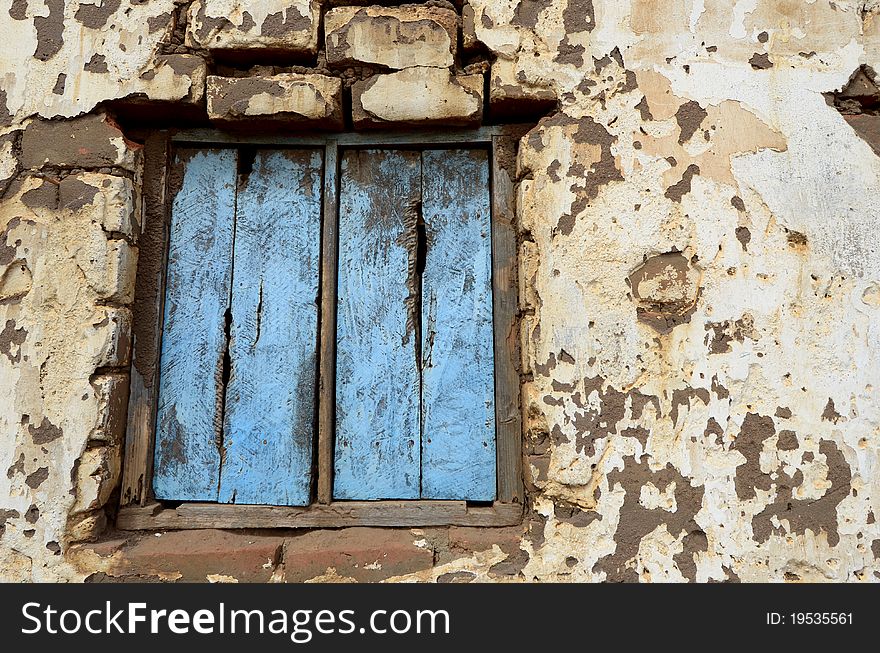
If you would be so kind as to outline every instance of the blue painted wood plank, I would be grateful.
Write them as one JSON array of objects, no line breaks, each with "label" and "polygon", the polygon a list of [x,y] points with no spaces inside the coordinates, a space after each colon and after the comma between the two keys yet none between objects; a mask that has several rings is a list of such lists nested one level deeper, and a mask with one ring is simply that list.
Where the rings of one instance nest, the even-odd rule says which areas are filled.
[{"label": "blue painted wood plank", "polygon": [[195,501],[217,501],[220,457],[218,446],[222,437],[222,368],[226,342],[225,317],[229,301],[236,169],[236,153],[232,150],[181,150],[176,153],[175,172],[182,168],[183,180],[179,191],[173,199],[161,352],[153,487],[156,498]]},{"label": "blue painted wood plank", "polygon": [[428,150],[423,153],[423,215],[427,236],[427,256],[422,282],[422,498],[492,501],[496,493],[496,471],[493,331],[492,313],[489,168],[487,151],[479,150]]},{"label": "blue painted wood plank", "polygon": [[411,312],[412,300],[409,286],[411,249],[406,239],[415,232],[404,223],[413,219],[420,195],[420,157],[418,152],[382,150],[347,151],[342,157],[340,185],[336,410],[336,431],[333,496],[338,499],[414,499],[419,497],[419,376],[416,359],[416,334]]},{"label": "blue painted wood plank", "polygon": [[232,322],[230,348],[231,373],[227,391],[219,501],[226,503],[279,505],[308,505],[311,493],[312,445],[314,437],[317,331],[317,305],[320,250],[322,156],[318,150],[263,150],[256,152],[251,173],[240,181],[237,200],[232,291]]}]

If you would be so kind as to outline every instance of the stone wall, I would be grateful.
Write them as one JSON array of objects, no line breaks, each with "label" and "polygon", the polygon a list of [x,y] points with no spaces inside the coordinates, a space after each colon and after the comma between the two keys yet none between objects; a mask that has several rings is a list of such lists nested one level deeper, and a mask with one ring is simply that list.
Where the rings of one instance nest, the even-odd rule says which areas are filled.
[{"label": "stone wall", "polygon": [[[279,580],[876,581],[880,576],[880,345],[880,248],[876,227],[880,186],[880,94],[874,80],[880,54],[880,2],[847,0],[473,0],[379,7],[354,2],[201,0],[0,0],[0,473],[0,578],[7,580]],[[522,526],[500,529],[447,528],[131,533],[114,530],[129,383],[132,310],[142,218],[142,126],[185,124],[315,130],[463,126],[502,121],[538,122],[519,144],[517,175],[526,512]]]}]

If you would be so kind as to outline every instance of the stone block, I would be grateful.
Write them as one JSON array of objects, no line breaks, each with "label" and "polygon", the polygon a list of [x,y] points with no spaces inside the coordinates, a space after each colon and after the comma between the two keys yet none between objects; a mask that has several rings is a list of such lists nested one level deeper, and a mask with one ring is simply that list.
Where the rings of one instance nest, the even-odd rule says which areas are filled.
[{"label": "stone block", "polygon": [[513,115],[523,110],[530,112],[540,112],[550,108],[556,104],[556,95],[553,89],[528,83],[524,75],[517,68],[517,62],[499,57],[492,65],[490,73],[489,92],[489,105],[493,114],[506,115]]},{"label": "stone block", "polygon": [[480,43],[476,35],[475,12],[473,8],[469,2],[465,2],[462,7],[462,48],[466,51],[471,51],[477,48]]},{"label": "stone block", "polygon": [[186,38],[186,45],[193,47],[202,47],[211,50],[273,50],[295,55],[313,55],[317,50],[320,15],[320,3],[316,0],[264,0],[256,3],[243,0],[196,0],[190,7]]},{"label": "stone block", "polygon": [[105,306],[96,306],[95,311],[95,316],[84,332],[83,349],[94,362],[94,367],[126,367],[130,361],[132,316],[130,309]]},{"label": "stone block", "polygon": [[183,54],[158,55],[155,65],[142,74],[139,79],[139,85],[148,99],[155,101],[164,101],[183,102],[189,104],[198,104],[203,101],[207,72],[205,61],[197,55]]},{"label": "stone block", "polygon": [[121,471],[121,448],[116,446],[100,446],[87,449],[82,454],[75,469],[76,475],[76,498],[70,514],[85,513],[103,507],[117,486]]},{"label": "stone block", "polygon": [[232,581],[245,582],[265,582],[269,580],[279,560],[284,538],[273,536],[207,529],[205,530],[168,532],[158,535],[149,535],[125,548],[114,574],[150,576],[160,575],[178,578],[183,581],[202,582],[219,577]]},{"label": "stone block", "polygon": [[101,216],[101,225],[105,231],[120,233],[128,237],[134,237],[133,217],[135,212],[134,201],[134,191],[132,181],[127,178],[99,173],[86,172],[65,177],[59,184],[59,208],[77,211],[86,206]]},{"label": "stone block", "polygon": [[535,309],[541,307],[541,301],[536,289],[538,280],[540,261],[538,246],[534,242],[524,241],[520,244],[519,253],[520,260],[519,275],[519,291],[521,300],[524,306]]},{"label": "stone block", "polygon": [[451,67],[454,62],[457,43],[458,16],[452,9],[414,5],[393,8],[377,7],[342,7],[331,10],[326,14],[324,24],[327,59],[329,64],[344,65],[358,63],[381,65],[396,69],[420,66]]},{"label": "stone block", "polygon": [[445,551],[438,551],[437,564],[445,564],[459,558],[468,557],[474,553],[492,550],[496,545],[504,552],[509,554],[518,552],[523,535],[523,527],[493,528],[459,527],[454,526],[449,528],[447,548]]},{"label": "stone block", "polygon": [[372,582],[431,568],[433,564],[433,549],[418,546],[414,543],[418,538],[406,529],[349,528],[336,531],[322,530],[312,531],[286,541],[284,548],[284,581],[289,582],[301,582],[325,576],[354,579],[360,582]]},{"label": "stone block", "polygon": [[107,525],[107,519],[105,509],[97,509],[89,512],[71,514],[68,519],[65,530],[68,542],[80,542],[94,540],[103,533]]},{"label": "stone block", "polygon": [[214,76],[208,77],[207,103],[209,116],[213,121],[226,122],[264,120],[303,123],[329,128],[341,128],[343,124],[341,93],[342,84],[340,79],[316,74],[288,74],[260,77],[232,78]]},{"label": "stone block", "polygon": [[118,167],[135,172],[140,146],[126,140],[118,127],[104,116],[96,113],[69,120],[36,120],[27,126],[22,135],[20,161],[25,168],[39,168],[45,165],[67,168],[87,168]]},{"label": "stone block", "polygon": [[354,84],[352,88],[352,113],[355,127],[379,126],[391,123],[463,125],[479,125],[483,111],[483,75],[456,75],[442,68],[418,67],[387,74],[380,74]]},{"label": "stone block", "polygon": [[99,376],[91,381],[98,399],[97,423],[89,436],[90,441],[105,443],[109,446],[121,447],[125,430],[127,411],[129,383],[129,378],[127,374],[110,374]]},{"label": "stone block", "polygon": [[[124,240],[112,239],[107,241],[106,257],[103,265],[98,264],[89,266],[87,277],[92,287],[98,294],[98,298],[114,303],[124,305],[132,304],[134,297],[136,262],[137,264],[137,249],[132,247]],[[78,258],[86,256],[84,251]]]}]

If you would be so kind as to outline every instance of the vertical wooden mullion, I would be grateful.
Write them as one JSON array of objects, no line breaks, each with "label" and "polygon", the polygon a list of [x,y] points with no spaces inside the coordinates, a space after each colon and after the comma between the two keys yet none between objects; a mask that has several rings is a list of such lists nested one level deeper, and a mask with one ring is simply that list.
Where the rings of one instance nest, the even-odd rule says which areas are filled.
[{"label": "vertical wooden mullion", "polygon": [[132,310],[136,317],[133,324],[129,399],[120,503],[145,505],[152,497],[152,478],[155,423],[158,394],[158,357],[164,313],[165,275],[167,262],[169,209],[167,188],[170,147],[170,140],[168,131],[161,131],[149,135],[145,140],[141,220],[138,242],[141,251],[153,251],[153,258],[142,257],[138,265],[135,303]]},{"label": "vertical wooden mullion", "polygon": [[324,159],[324,171],[322,231],[322,244],[320,294],[319,377],[317,465],[317,499],[319,503],[328,504],[332,501],[332,492],[334,456],[333,451],[335,415],[336,322],[338,247],[338,146],[335,139],[327,140]]},{"label": "vertical wooden mullion", "polygon": [[512,137],[492,136],[491,190],[492,194],[492,250],[495,351],[495,391],[498,500],[504,502],[523,502],[521,446],[520,380],[516,362],[518,335],[516,327],[516,314],[518,306],[517,259],[517,243],[515,227],[515,199],[513,179],[515,172],[506,169],[503,165],[501,153],[502,147],[512,155],[516,140]]}]

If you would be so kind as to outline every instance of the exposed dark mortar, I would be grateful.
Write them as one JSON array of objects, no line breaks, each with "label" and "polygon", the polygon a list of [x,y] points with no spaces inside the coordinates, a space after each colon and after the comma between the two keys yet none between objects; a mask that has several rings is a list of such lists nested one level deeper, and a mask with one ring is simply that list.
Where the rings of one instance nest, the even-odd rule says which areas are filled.
[{"label": "exposed dark mortar", "polygon": [[[695,487],[670,464],[655,472],[650,469],[647,456],[643,456],[638,463],[634,456],[625,456],[623,470],[614,470],[608,474],[608,485],[612,490],[619,484],[624,489],[625,495],[624,503],[620,510],[620,522],[614,538],[616,547],[613,554],[600,559],[593,568],[594,573],[605,572],[607,582],[639,582],[637,569],[627,567],[627,563],[637,556],[641,539],[665,523],[668,531],[674,538],[685,532],[685,550],[676,561],[683,574],[695,575],[694,554],[706,550],[707,543],[701,529],[693,519],[701,507],[704,491],[703,487]],[[648,510],[641,506],[639,500],[641,488],[649,481],[662,492],[674,481],[677,512],[670,513],[660,509]]]},{"label": "exposed dark mortar", "polygon": [[74,16],[75,19],[81,23],[86,28],[99,30],[106,26],[110,16],[119,9],[122,0],[103,0],[103,2],[96,4],[81,4]]},{"label": "exposed dark mortar", "polygon": [[774,67],[767,53],[756,53],[750,58],[749,62],[753,69],[760,70],[768,69]]},{"label": "exposed dark mortar", "polygon": [[65,4],[64,0],[45,0],[49,12],[47,16],[34,18],[33,23],[37,33],[37,45],[33,56],[40,61],[47,61],[56,55],[61,49],[63,45],[64,17],[64,10]]},{"label": "exposed dark mortar", "polygon": [[683,196],[691,192],[691,186],[693,177],[700,174],[700,168],[695,164],[690,164],[684,172],[680,181],[668,188],[665,193],[665,197],[675,202],[680,203]]},{"label": "exposed dark mortar", "polygon": [[[659,291],[667,290],[678,284],[684,289],[689,289],[687,277],[692,268],[691,262],[679,252],[669,252],[649,258],[626,278],[636,302],[637,318],[662,334],[667,333],[677,326],[689,321],[696,308],[699,292],[698,288],[694,297],[683,293],[680,298],[673,300],[662,300],[649,297],[641,297],[639,293],[640,284],[644,281],[655,277],[663,279]],[[667,278],[666,272],[670,267],[674,271],[676,278],[671,281]]]},{"label": "exposed dark mortar", "polygon": [[681,105],[677,111],[675,117],[680,129],[679,144],[683,144],[688,141],[699,128],[702,123],[708,115],[707,111],[696,101],[690,101]]}]

